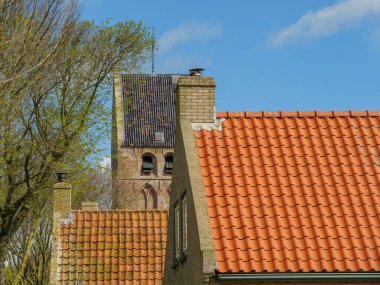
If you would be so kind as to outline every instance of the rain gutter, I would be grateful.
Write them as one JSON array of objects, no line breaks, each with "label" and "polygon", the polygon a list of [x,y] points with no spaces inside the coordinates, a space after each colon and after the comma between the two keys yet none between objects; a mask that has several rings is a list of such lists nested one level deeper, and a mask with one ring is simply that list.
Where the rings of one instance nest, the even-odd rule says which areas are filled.
[{"label": "rain gutter", "polygon": [[307,280],[347,280],[380,280],[380,272],[360,272],[354,273],[350,272],[344,273],[345,272],[317,273],[220,273],[216,272],[214,276],[217,280],[224,281],[287,281],[292,280],[296,281]]}]

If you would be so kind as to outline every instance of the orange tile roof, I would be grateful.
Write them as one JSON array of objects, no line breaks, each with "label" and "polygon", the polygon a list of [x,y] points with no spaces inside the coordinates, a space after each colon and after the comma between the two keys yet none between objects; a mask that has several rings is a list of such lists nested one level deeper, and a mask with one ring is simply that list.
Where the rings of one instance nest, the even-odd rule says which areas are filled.
[{"label": "orange tile roof", "polygon": [[246,113],[219,113],[217,118],[224,118],[221,131],[194,131],[202,173],[210,222],[219,272],[263,272],[380,271],[380,112],[366,112],[268,112]]},{"label": "orange tile roof", "polygon": [[168,211],[150,210],[135,211],[121,210],[99,211],[93,211],[74,211],[73,224],[61,224],[58,268],[59,284],[67,284],[74,281],[82,281],[86,284],[161,284],[163,278],[167,233]]}]

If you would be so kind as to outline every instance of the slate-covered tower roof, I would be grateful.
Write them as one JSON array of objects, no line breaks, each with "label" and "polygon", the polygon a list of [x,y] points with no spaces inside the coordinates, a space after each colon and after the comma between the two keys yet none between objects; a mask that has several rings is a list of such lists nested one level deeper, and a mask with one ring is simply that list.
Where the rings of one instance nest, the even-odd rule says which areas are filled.
[{"label": "slate-covered tower roof", "polygon": [[121,77],[122,93],[122,99],[124,115],[124,122],[125,134],[122,146],[125,147],[173,147],[175,134],[175,94],[176,82],[179,76],[164,74],[151,75],[143,74],[123,74]]},{"label": "slate-covered tower roof", "polygon": [[112,153],[111,161],[113,172],[113,207],[119,209],[167,209],[170,201],[172,164],[174,155],[173,150],[175,137],[176,119],[176,106],[175,97],[176,87],[179,76],[167,74],[125,74],[115,73],[114,82],[112,141],[111,145]]}]

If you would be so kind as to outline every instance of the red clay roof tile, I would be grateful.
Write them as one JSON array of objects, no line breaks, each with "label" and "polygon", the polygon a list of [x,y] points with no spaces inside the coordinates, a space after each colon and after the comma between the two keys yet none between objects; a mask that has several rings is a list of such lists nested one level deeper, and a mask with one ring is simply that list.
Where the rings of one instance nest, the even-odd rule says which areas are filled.
[{"label": "red clay roof tile", "polygon": [[126,210],[95,211],[75,211],[72,224],[61,224],[60,239],[59,278],[59,284],[67,284],[76,281],[86,281],[85,284],[161,284],[163,278],[167,233],[168,212],[155,210],[130,211]]},{"label": "red clay roof tile", "polygon": [[318,112],[309,112],[260,112],[218,113],[217,118],[223,118],[222,131],[194,131],[196,140],[217,261],[219,272],[263,272],[380,271],[380,112]]}]

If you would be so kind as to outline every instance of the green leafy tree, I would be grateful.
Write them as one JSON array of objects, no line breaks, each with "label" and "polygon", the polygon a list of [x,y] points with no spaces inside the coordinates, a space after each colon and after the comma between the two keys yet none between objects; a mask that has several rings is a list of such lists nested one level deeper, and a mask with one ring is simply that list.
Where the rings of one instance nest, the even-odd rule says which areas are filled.
[{"label": "green leafy tree", "polygon": [[113,204],[112,197],[112,182],[111,169],[99,167],[91,167],[81,172],[74,174],[70,174],[70,182],[72,185],[72,209],[81,209],[82,202],[89,201],[97,201],[100,209],[111,209]]},{"label": "green leafy tree", "polygon": [[6,261],[8,265],[5,274],[5,280],[4,284],[9,285],[43,285],[49,283],[49,274],[51,254],[51,240],[52,228],[51,207],[46,205],[41,209],[34,209],[13,236],[12,240],[8,247],[8,253]]},{"label": "green leafy tree", "polygon": [[[96,151],[96,146],[103,135],[108,133],[106,126],[110,113],[106,103],[111,92],[112,72],[116,70],[136,71],[147,56],[152,41],[148,29],[141,24],[131,21],[111,25],[107,22],[97,26],[92,22],[76,20],[75,2],[52,0],[29,1],[27,0],[1,1],[1,10],[18,18],[18,24],[7,24],[7,17],[0,18],[2,27],[0,31],[0,59],[8,60],[8,64],[2,62],[0,66],[0,237],[0,279],[4,274],[4,263],[12,237],[24,222],[33,209],[43,208],[44,198],[50,194],[53,174],[57,169],[68,168],[69,172],[81,172],[89,162]],[[33,43],[32,49],[25,44],[26,51],[21,48],[11,52],[8,46],[10,42],[7,37],[13,34],[17,43],[21,41],[16,34],[29,35],[25,30],[32,29],[37,36],[24,40]],[[12,58],[6,55],[8,51],[16,59],[25,57],[23,63],[10,68]],[[47,25],[44,30],[41,26]],[[58,16],[59,21],[54,19]]]},{"label": "green leafy tree", "polygon": [[[39,197],[45,200],[42,208],[33,208],[26,219],[15,233],[8,247],[8,252],[6,261],[8,265],[4,284],[9,285],[17,284],[20,285],[41,285],[48,284],[50,272],[52,222],[52,214],[51,197]],[[84,169],[77,173],[72,173],[69,178],[73,188],[72,195],[73,202],[72,205],[74,209],[80,209],[83,201],[98,201],[101,209],[109,209],[112,203],[111,199],[112,197],[111,192],[112,186],[110,169],[95,166]]]}]

